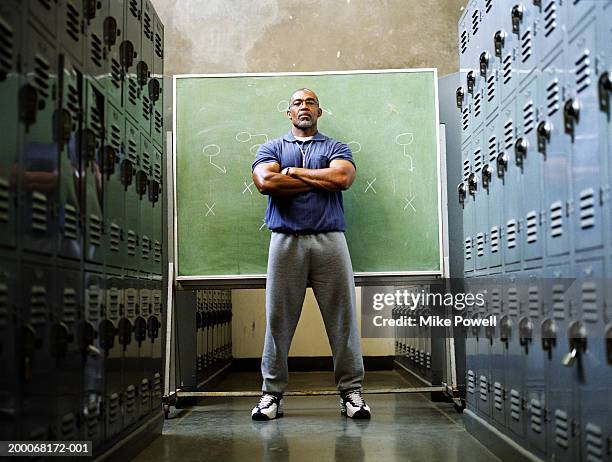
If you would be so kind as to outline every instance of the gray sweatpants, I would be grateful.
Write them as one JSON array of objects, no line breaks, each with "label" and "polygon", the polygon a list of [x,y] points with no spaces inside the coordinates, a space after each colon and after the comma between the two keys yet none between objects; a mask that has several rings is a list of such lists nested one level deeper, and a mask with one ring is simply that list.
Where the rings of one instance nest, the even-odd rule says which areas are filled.
[{"label": "gray sweatpants", "polygon": [[309,235],[293,235],[272,232],[268,261],[266,292],[266,335],[261,367],[263,379],[262,391],[283,393],[288,385],[288,355],[291,342],[300,316],[308,281],[310,282],[321,312],[332,351],[336,385],[339,391],[361,388],[364,372],[355,308],[355,290],[352,267],[344,233],[334,232]]}]

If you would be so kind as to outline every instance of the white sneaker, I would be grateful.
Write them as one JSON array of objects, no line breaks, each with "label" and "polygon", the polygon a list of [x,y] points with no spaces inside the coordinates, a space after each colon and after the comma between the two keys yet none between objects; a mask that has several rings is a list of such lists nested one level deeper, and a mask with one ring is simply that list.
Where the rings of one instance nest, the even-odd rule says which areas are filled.
[{"label": "white sneaker", "polygon": [[272,420],[283,416],[283,409],[282,411],[283,402],[282,395],[276,395],[264,392],[261,397],[258,404],[253,409],[251,413],[252,419],[258,421],[263,421]]},{"label": "white sneaker", "polygon": [[361,390],[358,389],[346,391],[341,393],[340,403],[341,409],[341,414],[354,419],[370,419],[371,417],[370,407],[366,404],[361,395]]}]

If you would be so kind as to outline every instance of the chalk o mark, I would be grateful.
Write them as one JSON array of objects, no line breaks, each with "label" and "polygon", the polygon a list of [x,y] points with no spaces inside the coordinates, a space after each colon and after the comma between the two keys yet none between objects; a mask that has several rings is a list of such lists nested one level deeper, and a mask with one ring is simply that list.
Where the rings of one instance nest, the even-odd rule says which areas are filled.
[{"label": "chalk o mark", "polygon": [[[351,150],[353,154],[358,153],[360,152],[362,148],[361,143],[360,143],[356,141],[349,141],[347,144],[347,145]],[[357,147],[354,148],[352,147],[353,145]]]},{"label": "chalk o mark", "polygon": [[240,142],[247,142],[251,140],[252,136],[250,132],[244,131],[240,131],[242,132],[237,133],[235,137],[236,140]]},{"label": "chalk o mark", "polygon": [[215,144],[211,144],[204,146],[202,149],[202,153],[209,157],[214,157],[218,155],[219,155],[221,150],[219,146]]},{"label": "chalk o mark", "polygon": [[277,103],[277,111],[283,113],[287,111],[289,107],[289,101],[287,100],[282,100]]},{"label": "chalk o mark", "polygon": [[395,143],[401,146],[407,146],[411,145],[414,140],[414,136],[413,133],[409,132],[404,132],[406,133],[401,133],[397,135],[395,139]]}]

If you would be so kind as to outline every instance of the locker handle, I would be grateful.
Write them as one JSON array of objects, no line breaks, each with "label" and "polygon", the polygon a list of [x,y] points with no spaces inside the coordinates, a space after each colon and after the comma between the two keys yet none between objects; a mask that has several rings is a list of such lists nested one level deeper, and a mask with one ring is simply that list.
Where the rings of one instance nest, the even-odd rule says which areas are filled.
[{"label": "locker handle", "polygon": [[108,179],[115,171],[115,165],[118,161],[117,153],[115,149],[111,146],[104,146],[104,153],[103,168],[105,173]]},{"label": "locker handle", "polygon": [[600,110],[607,113],[609,120],[610,114],[610,94],[612,91],[612,82],[608,71],[603,72],[598,81],[598,85],[599,101]]},{"label": "locker handle", "polygon": [[502,30],[498,30],[494,35],[494,39],[493,40],[494,42],[495,56],[501,58],[502,56],[504,45],[505,47],[506,32]]},{"label": "locker handle", "polygon": [[103,37],[105,45],[110,49],[114,44],[115,46],[118,33],[117,26],[117,22],[115,18],[110,16],[105,19],[103,25]]},{"label": "locker handle", "polygon": [[568,327],[568,335],[569,351],[562,359],[562,364],[567,367],[571,367],[575,362],[580,360],[581,354],[585,352],[587,347],[586,334],[586,330],[583,324],[579,321],[575,321]]},{"label": "locker handle", "polygon": [[143,61],[139,61],[137,65],[137,79],[140,86],[143,87],[146,85],[150,74],[149,72],[147,63]]},{"label": "locker handle", "polygon": [[546,147],[550,140],[552,129],[552,124],[547,121],[543,121],[538,124],[537,131],[537,137],[538,151],[546,156]]},{"label": "locker handle", "polygon": [[155,180],[150,180],[148,186],[148,193],[149,201],[154,204],[158,202],[159,198],[160,187],[159,183]]},{"label": "locker handle", "polygon": [[147,323],[145,319],[141,316],[140,316],[135,319],[134,324],[134,337],[136,341],[137,341],[139,345],[146,340],[147,334]]},{"label": "locker handle", "polygon": [[485,51],[480,54],[479,60],[480,70],[480,75],[484,77],[486,76],[488,67],[489,65],[490,57],[489,52]]},{"label": "locker handle", "polygon": [[513,6],[511,14],[512,20],[512,32],[518,35],[520,32],[520,25],[523,19],[525,8],[522,4],[518,4]]},{"label": "locker handle", "polygon": [[468,178],[468,191],[470,195],[474,196],[476,193],[478,189],[478,178],[476,174],[475,173],[471,173]]},{"label": "locker handle", "polygon": [[528,149],[528,141],[524,138],[521,137],[516,140],[514,148],[515,152],[515,163],[519,168],[523,168],[525,159],[527,155]]},{"label": "locker handle", "polygon": [[578,100],[573,99],[569,99],[564,106],[564,127],[565,133],[570,135],[572,139],[572,143],[574,141],[575,125],[579,123],[580,113],[580,104]]},{"label": "locker handle", "polygon": [[134,47],[131,41],[125,39],[120,45],[120,55],[121,65],[123,69],[124,73],[133,65],[134,58],[135,56]]},{"label": "locker handle", "polygon": [[72,129],[72,118],[70,112],[66,109],[56,109],[53,114],[52,122],[53,126],[54,140],[58,145],[60,150],[63,150],[64,146],[69,142]]},{"label": "locker handle", "polygon": [[543,351],[549,352],[549,360],[551,357],[552,349],[556,346],[557,328],[556,324],[553,320],[549,319],[545,319],[541,325],[541,344]]},{"label": "locker handle", "polygon": [[97,8],[101,7],[101,3],[98,2],[98,0],[83,0],[83,16],[88,22],[95,18]]},{"label": "locker handle", "polygon": [[158,338],[159,334],[159,330],[161,326],[161,324],[159,320],[156,316],[150,316],[147,322],[147,331],[150,339],[154,340],[154,339]]},{"label": "locker handle", "polygon": [[53,325],[51,332],[51,353],[53,357],[57,358],[61,358],[65,357],[68,348],[68,344],[73,343],[74,337],[69,327],[63,322],[58,323]]},{"label": "locker handle", "polygon": [[153,103],[157,101],[158,101],[161,90],[160,87],[160,83],[158,79],[157,78],[153,78],[149,80],[148,86],[149,98]]},{"label": "locker handle", "polygon": [[467,194],[465,184],[463,182],[459,184],[457,188],[459,201],[460,204],[463,208]]},{"label": "locker handle", "polygon": [[138,193],[140,199],[142,199],[142,196],[146,193],[148,180],[147,173],[141,170],[136,173],[136,187],[137,195]]},{"label": "locker handle", "polygon": [[38,93],[36,88],[30,84],[26,84],[19,89],[19,120],[28,128],[36,122],[37,115],[37,111],[44,109],[44,100],[38,101]]},{"label": "locker handle", "polygon": [[101,347],[108,353],[109,350],[113,348],[115,336],[117,335],[117,330],[113,323],[109,319],[105,319],[100,322],[99,328],[99,332],[100,338],[99,342]]},{"label": "locker handle", "polygon": [[482,172],[482,180],[483,188],[487,189],[488,190],[493,174],[493,170],[490,165],[489,166],[488,164],[483,167]]},{"label": "locker handle", "polygon": [[523,318],[519,323],[519,344],[525,348],[525,353],[528,353],[528,349],[529,345],[532,341],[533,333],[533,324],[529,318]]},{"label": "locker handle", "polygon": [[121,183],[123,184],[125,191],[132,183],[133,178],[134,174],[134,170],[132,162],[128,159],[124,159],[121,163]]},{"label": "locker handle", "polygon": [[94,132],[89,128],[85,128],[79,132],[79,144],[81,145],[82,153],[84,154],[84,158],[88,161],[94,161],[96,154],[96,136]]},{"label": "locker handle", "polygon": [[501,153],[497,156],[496,160],[497,170],[497,174],[499,178],[503,178],[505,176],[505,172],[507,171],[508,162],[508,158],[507,154],[503,153]]},{"label": "locker handle", "polygon": [[606,350],[607,363],[612,365],[612,325],[609,325],[606,330],[605,334]]},{"label": "locker handle", "polygon": [[469,71],[466,78],[467,86],[468,93],[473,94],[473,92],[475,84],[475,75],[473,71]]},{"label": "locker handle", "polygon": [[508,342],[511,336],[512,326],[512,321],[508,316],[504,316],[500,321],[500,340],[505,343],[508,348]]}]

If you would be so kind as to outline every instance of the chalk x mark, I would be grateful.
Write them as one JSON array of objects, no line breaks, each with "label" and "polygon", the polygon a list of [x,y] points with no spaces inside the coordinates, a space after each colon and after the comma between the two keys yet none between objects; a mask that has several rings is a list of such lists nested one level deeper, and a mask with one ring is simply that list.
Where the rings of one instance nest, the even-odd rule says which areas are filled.
[{"label": "chalk x mark", "polygon": [[242,192],[242,194],[244,194],[248,191],[251,195],[253,195],[253,191],[251,190],[251,186],[255,185],[254,184],[253,182],[250,182],[248,185],[246,181],[243,181],[243,183],[245,186],[245,187]]},{"label": "chalk x mark", "polygon": [[209,214],[213,214],[211,215],[216,216],[214,210],[214,206],[215,208],[216,203],[214,203],[211,205],[210,205],[207,203],[205,203],[205,205],[207,208],[208,209],[205,216],[208,216]]},{"label": "chalk x mark", "polygon": [[366,180],[368,184],[367,185],[366,190],[365,188],[364,193],[367,193],[370,188],[374,193],[375,194],[377,193],[373,186],[374,183],[377,179],[375,176],[374,179],[370,181]]},{"label": "chalk x mark", "polygon": [[405,210],[409,207],[410,207],[415,211],[413,212],[418,212],[412,203],[414,201],[415,197],[416,196],[412,195],[409,197],[407,196],[404,200],[406,203],[403,208],[403,210]]},{"label": "chalk x mark", "polygon": [[259,227],[259,231],[260,231],[266,226],[265,221],[265,219],[262,219],[262,223],[263,222],[261,226]]}]

